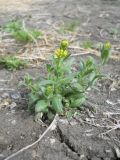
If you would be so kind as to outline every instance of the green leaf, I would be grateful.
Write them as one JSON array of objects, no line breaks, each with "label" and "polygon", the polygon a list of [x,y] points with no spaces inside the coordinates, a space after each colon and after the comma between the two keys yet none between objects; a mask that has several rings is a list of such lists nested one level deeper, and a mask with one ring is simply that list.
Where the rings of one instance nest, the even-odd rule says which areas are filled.
[{"label": "green leaf", "polygon": [[24,76],[24,79],[25,85],[29,86],[30,85],[33,83],[33,79],[31,75],[27,74]]},{"label": "green leaf", "polygon": [[101,52],[101,60],[103,65],[107,62],[111,54],[111,51],[105,50]]},{"label": "green leaf", "polygon": [[72,73],[71,68],[72,64],[73,66],[74,61],[73,57],[72,59],[69,58],[65,60],[65,61],[61,66],[61,71],[63,71],[65,73]]},{"label": "green leaf", "polygon": [[55,115],[54,116],[53,112],[49,111],[47,114],[48,119],[51,120],[53,119]]},{"label": "green leaf", "polygon": [[66,115],[69,120],[73,117],[74,113],[72,111],[68,111],[67,110]]},{"label": "green leaf", "polygon": [[103,65],[107,62],[111,54],[111,46],[110,42],[106,42],[101,48],[101,61]]},{"label": "green leaf", "polygon": [[22,42],[29,42],[33,41],[32,37],[27,33],[29,32],[22,30],[18,30],[20,31],[13,32],[12,35],[14,38]]},{"label": "green leaf", "polygon": [[27,64],[26,61],[22,60],[19,59],[14,56],[6,56],[4,57],[0,57],[1,59],[0,58],[0,63],[4,65],[6,68],[10,70],[19,69],[22,67],[23,67]]},{"label": "green leaf", "polygon": [[61,83],[62,85],[66,85],[73,81],[74,77],[74,75],[68,75],[68,76],[64,78],[62,77],[59,79],[58,79],[57,83]]},{"label": "green leaf", "polygon": [[65,108],[69,108],[70,104],[69,100],[65,98],[63,99],[63,103],[65,107]]},{"label": "green leaf", "polygon": [[82,97],[82,98],[74,100],[71,102],[71,106],[74,108],[80,107],[85,101],[85,97]]},{"label": "green leaf", "polygon": [[35,94],[31,93],[27,96],[29,96],[28,109],[32,112],[34,112],[34,104],[39,100],[39,96]]},{"label": "green leaf", "polygon": [[16,39],[22,42],[27,42],[25,43],[30,42],[31,42],[33,41],[40,36],[44,35],[43,34],[42,32],[36,29],[29,30],[25,28],[21,22],[17,21],[11,21],[13,22],[9,22],[3,29],[6,31],[11,32],[12,36]]},{"label": "green leaf", "polygon": [[35,111],[36,113],[40,112],[47,113],[48,111],[48,105],[47,101],[43,100],[39,100],[35,106]]},{"label": "green leaf", "polygon": [[87,76],[93,72],[94,70],[94,68],[90,68],[86,70],[82,75],[83,76]]},{"label": "green leaf", "polygon": [[77,83],[73,83],[71,87],[73,87],[71,88],[77,92],[83,92],[84,90],[83,86],[81,84]]},{"label": "green leaf", "polygon": [[57,113],[62,114],[63,112],[63,108],[62,99],[61,95],[55,95],[52,100],[52,109]]},{"label": "green leaf", "polygon": [[13,32],[20,30],[20,29],[22,26],[21,22],[17,21],[13,21],[8,23],[7,23],[3,29],[3,30],[8,32],[12,32],[15,31]]},{"label": "green leaf", "polygon": [[43,86],[47,85],[54,84],[54,81],[50,80],[41,80],[43,81],[39,82],[39,86]]},{"label": "green leaf", "polygon": [[50,74],[51,70],[52,72],[54,68],[49,64],[46,64],[47,70]]},{"label": "green leaf", "polygon": [[97,80],[103,78],[105,76],[103,75],[99,75],[101,74],[97,75],[93,74],[94,75],[91,75],[89,83],[89,87],[90,86],[94,85]]},{"label": "green leaf", "polygon": [[41,31],[34,29],[31,31],[31,35],[34,36],[32,37],[36,39],[37,38],[44,35],[43,34]]},{"label": "green leaf", "polygon": [[29,94],[29,98],[33,104],[37,99],[38,101],[39,97],[39,96],[35,94],[31,93]]},{"label": "green leaf", "polygon": [[95,63],[93,58],[91,57],[89,57],[86,62],[86,67],[90,67],[94,65],[94,63]]},{"label": "green leaf", "polygon": [[85,102],[85,98],[86,99],[84,94],[74,94],[74,95],[70,97],[71,104],[69,105],[73,108],[81,107],[79,106],[81,105]]},{"label": "green leaf", "polygon": [[80,65],[80,71],[83,71],[85,67],[85,64],[83,60],[81,60]]},{"label": "green leaf", "polygon": [[83,46],[85,49],[93,48],[93,42],[89,40],[88,41],[84,41]]}]

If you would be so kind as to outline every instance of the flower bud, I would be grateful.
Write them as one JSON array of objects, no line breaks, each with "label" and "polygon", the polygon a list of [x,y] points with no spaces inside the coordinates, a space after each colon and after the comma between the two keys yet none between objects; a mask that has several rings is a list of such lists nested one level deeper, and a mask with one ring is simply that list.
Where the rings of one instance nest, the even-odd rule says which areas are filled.
[{"label": "flower bud", "polygon": [[68,48],[69,44],[70,43],[66,40],[62,40],[60,47],[61,49],[66,50]]},{"label": "flower bud", "polygon": [[57,49],[55,52],[55,53],[56,58],[63,58],[67,57],[68,53],[68,51],[66,50],[61,49]]},{"label": "flower bud", "polygon": [[48,95],[52,93],[53,90],[51,86],[48,86],[46,90],[46,94]]},{"label": "flower bud", "polygon": [[105,47],[105,49],[109,50],[110,48],[111,50],[111,46],[110,42],[106,42]]}]

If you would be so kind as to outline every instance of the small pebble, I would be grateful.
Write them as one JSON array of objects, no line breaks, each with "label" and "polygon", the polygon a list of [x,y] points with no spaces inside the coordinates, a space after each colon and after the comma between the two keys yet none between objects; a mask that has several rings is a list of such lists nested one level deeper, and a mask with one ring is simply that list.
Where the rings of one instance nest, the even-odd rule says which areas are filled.
[{"label": "small pebble", "polygon": [[55,139],[53,138],[51,138],[50,141],[51,144],[54,144],[55,143]]},{"label": "small pebble", "polygon": [[10,109],[12,109],[16,107],[17,106],[15,102],[12,102],[10,106]]},{"label": "small pebble", "polygon": [[12,120],[11,123],[14,125],[16,125],[16,120]]},{"label": "small pebble", "polygon": [[61,122],[63,124],[68,124],[68,120],[64,119],[60,119],[59,122]]},{"label": "small pebble", "polygon": [[14,114],[15,114],[15,110],[11,110],[11,113]]},{"label": "small pebble", "polygon": [[22,98],[21,97],[20,93],[14,92],[16,93],[11,93],[11,98],[15,100]]},{"label": "small pebble", "polygon": [[8,131],[5,133],[8,135],[11,133]]},{"label": "small pebble", "polygon": [[3,93],[2,98],[9,98],[9,93]]},{"label": "small pebble", "polygon": [[20,138],[23,139],[26,137],[23,135],[21,135]]},{"label": "small pebble", "polygon": [[120,149],[117,147],[115,147],[115,151],[116,151],[117,158],[120,158]]},{"label": "small pebble", "polygon": [[85,156],[83,153],[80,157],[80,160],[81,160],[86,157]]},{"label": "small pebble", "polygon": [[106,153],[111,153],[111,150],[105,150]]},{"label": "small pebble", "polygon": [[32,157],[35,158],[37,157],[37,153],[36,150],[33,150],[32,153]]},{"label": "small pebble", "polygon": [[94,135],[92,133],[88,133],[84,135],[88,137],[90,137]]},{"label": "small pebble", "polygon": [[72,121],[69,123],[73,126],[79,124],[77,123],[78,122]]},{"label": "small pebble", "polygon": [[5,156],[2,154],[0,154],[0,158],[4,158]]},{"label": "small pebble", "polygon": [[91,122],[91,119],[90,118],[86,118],[86,122]]},{"label": "small pebble", "polygon": [[8,142],[4,136],[0,136],[0,145],[1,147],[5,147],[8,143]]}]

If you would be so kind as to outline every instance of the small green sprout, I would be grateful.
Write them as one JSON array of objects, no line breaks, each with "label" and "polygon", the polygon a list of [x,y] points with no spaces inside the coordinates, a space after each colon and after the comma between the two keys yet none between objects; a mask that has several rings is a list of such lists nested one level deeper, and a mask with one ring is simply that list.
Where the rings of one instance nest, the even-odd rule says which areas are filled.
[{"label": "small green sprout", "polygon": [[3,29],[6,31],[11,33],[12,37],[21,42],[22,42],[26,43],[36,41],[34,40],[40,37],[43,36],[43,33],[40,31],[36,29],[32,29],[32,30],[26,28],[25,25],[24,23],[24,25],[19,21],[14,21],[10,22],[7,24],[6,25]]},{"label": "small green sprout", "polygon": [[10,70],[14,70],[24,68],[27,64],[27,62],[23,60],[21,60],[17,58],[14,56],[7,56],[3,57],[0,57],[0,64],[1,64],[6,68]]},{"label": "small green sprout", "polygon": [[3,30],[7,32],[12,32],[10,33],[14,32],[16,32],[21,29],[19,28],[22,28],[22,23],[19,21],[10,21],[12,22],[8,22],[3,28]]},{"label": "small green sprout", "polygon": [[101,56],[101,61],[104,66],[105,62],[106,64],[111,54],[111,46],[110,42],[106,42],[106,43],[100,46]]},{"label": "small green sprout", "polygon": [[68,23],[67,23],[65,27],[66,30],[72,32],[74,32],[79,25],[79,22],[77,21],[73,21]]},{"label": "small green sprout", "polygon": [[61,34],[65,34],[69,32],[75,32],[75,30],[79,27],[79,23],[76,19],[75,21],[68,22],[61,26],[59,30],[57,31]]},{"label": "small green sprout", "polygon": [[118,34],[118,30],[116,28],[112,28],[109,32],[112,36],[113,34],[113,36]]},{"label": "small green sprout", "polygon": [[87,49],[92,48],[93,48],[93,42],[89,40],[88,41],[84,41],[83,44],[83,48]]}]

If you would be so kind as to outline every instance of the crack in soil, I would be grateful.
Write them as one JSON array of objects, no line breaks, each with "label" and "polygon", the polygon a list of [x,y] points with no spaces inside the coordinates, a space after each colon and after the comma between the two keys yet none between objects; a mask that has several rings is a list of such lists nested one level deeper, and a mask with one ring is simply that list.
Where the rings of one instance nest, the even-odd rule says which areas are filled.
[{"label": "crack in soil", "polygon": [[[99,153],[98,155],[94,154],[98,152],[96,151],[101,148],[96,148],[96,150],[93,150],[95,149],[89,151],[89,147],[88,145],[87,152],[88,153],[83,152],[85,153],[81,154],[74,144],[70,141],[69,136],[67,137],[68,136],[64,134],[59,125],[57,127],[57,132],[59,137],[59,141],[64,144],[65,144],[65,146],[69,149],[72,154],[72,159],[77,160],[82,158],[86,158],[86,160],[88,160],[99,159],[104,160],[108,157],[106,156],[111,156],[108,158],[117,160],[120,158],[117,158],[116,154],[115,156],[115,151],[111,147],[113,146],[109,147],[113,150],[110,152],[112,152],[111,155],[107,155],[107,153],[104,155],[104,151],[102,154],[103,154],[102,156],[100,152]],[[71,158],[71,155],[69,155],[68,151],[66,151],[66,155]],[[73,154],[76,156],[75,158],[73,155]],[[102,153],[102,149],[101,151]]]},{"label": "crack in soil", "polygon": [[80,157],[80,155],[77,150],[76,150],[74,145],[70,143],[69,139],[64,135],[63,134],[60,128],[59,127],[58,125],[57,127],[57,134],[58,132],[60,142],[65,144],[68,148],[68,150],[69,148],[71,152],[72,151],[74,153],[79,157]]}]

